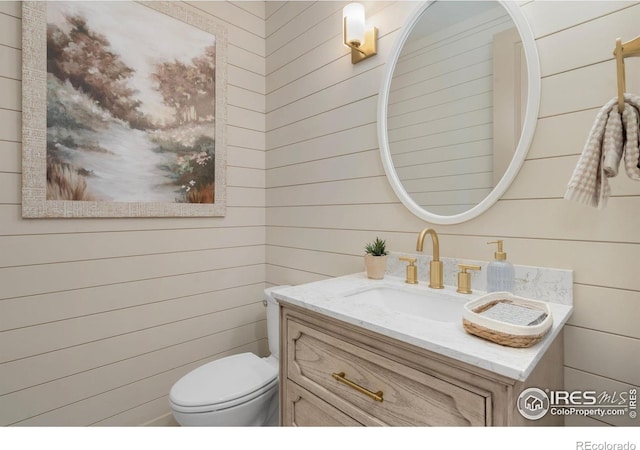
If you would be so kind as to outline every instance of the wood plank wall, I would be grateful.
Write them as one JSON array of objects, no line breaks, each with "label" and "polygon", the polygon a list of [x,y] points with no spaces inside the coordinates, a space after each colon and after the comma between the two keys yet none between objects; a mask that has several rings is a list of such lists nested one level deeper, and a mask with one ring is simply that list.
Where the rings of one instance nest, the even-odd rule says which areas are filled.
[{"label": "wood plank wall", "polygon": [[[297,284],[362,270],[363,245],[377,235],[384,237],[393,251],[413,251],[418,230],[428,225],[411,215],[397,200],[385,179],[378,152],[376,128],[376,101],[385,62],[401,26],[418,4],[411,2],[365,2],[369,19],[380,29],[379,55],[353,67],[341,42],[341,9],[347,2],[195,2],[190,6],[215,16],[229,28],[229,209],[225,219],[27,220],[20,219],[21,3],[0,1],[0,423],[6,425],[128,425],[168,423],[167,391],[179,376],[206,361],[245,350],[266,353],[266,327],[261,300],[264,285]],[[591,210],[561,199],[598,108],[615,94],[615,67],[611,54],[616,36],[628,40],[638,35],[639,2],[600,1],[596,2],[520,2],[535,34],[542,67],[542,102],[535,138],[521,173],[502,200],[481,217],[464,224],[436,227],[440,234],[442,255],[489,260],[492,254],[485,241],[504,237],[509,257],[514,263],[574,269],[576,308],[566,332],[565,387],[619,390],[640,385],[640,328],[640,283],[638,279],[640,188],[623,175],[611,181],[613,194],[606,211]],[[640,59],[627,60],[627,90],[640,93]],[[568,425],[627,425],[623,419],[605,418],[568,419]]]},{"label": "wood plank wall", "polygon": [[[617,37],[627,40],[639,35],[640,9],[638,2],[598,1],[570,2],[520,2],[521,9],[531,24],[538,46],[542,73],[542,98],[535,138],[519,176],[501,200],[486,213],[468,223],[435,227],[440,235],[442,256],[491,260],[492,250],[485,242],[503,237],[510,260],[518,264],[564,268],[574,270],[575,310],[566,329],[565,372],[567,389],[587,388],[614,391],[640,386],[640,287],[638,272],[640,261],[640,185],[622,174],[612,180],[612,196],[606,209],[597,211],[561,199],[599,107],[616,94],[616,72],[612,52]],[[368,20],[379,28],[379,55],[353,66],[341,39],[341,9],[347,2],[293,2],[267,4],[266,86],[267,280],[269,284],[296,284],[363,270],[362,256],[364,244],[378,236],[385,238],[391,250],[413,252],[418,232],[428,224],[414,217],[400,204],[387,183],[379,155],[376,130],[376,102],[385,64],[401,26],[418,4],[411,2],[365,2]],[[582,418],[567,418],[567,425],[630,425],[628,418]],[[640,58],[627,60],[627,90],[640,94]]]},{"label": "wood plank wall", "polygon": [[21,220],[21,3],[4,1],[0,3],[0,425],[131,425],[172,423],[168,403],[168,390],[181,375],[205,362],[246,350],[267,354],[265,313],[261,296],[265,285],[265,2],[194,2],[188,6],[209,15],[227,27],[229,34],[228,61],[228,206],[226,218]]}]

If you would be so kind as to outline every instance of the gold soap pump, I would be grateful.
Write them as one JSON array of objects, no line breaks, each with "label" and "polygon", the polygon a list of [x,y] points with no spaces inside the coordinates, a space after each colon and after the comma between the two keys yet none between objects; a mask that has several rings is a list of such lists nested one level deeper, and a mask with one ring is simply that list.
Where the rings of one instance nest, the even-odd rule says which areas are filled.
[{"label": "gold soap pump", "polygon": [[497,244],[497,250],[494,254],[495,259],[498,260],[506,260],[507,256],[506,252],[503,251],[503,240],[495,240],[497,241],[493,241],[487,242],[488,245],[493,244]]}]

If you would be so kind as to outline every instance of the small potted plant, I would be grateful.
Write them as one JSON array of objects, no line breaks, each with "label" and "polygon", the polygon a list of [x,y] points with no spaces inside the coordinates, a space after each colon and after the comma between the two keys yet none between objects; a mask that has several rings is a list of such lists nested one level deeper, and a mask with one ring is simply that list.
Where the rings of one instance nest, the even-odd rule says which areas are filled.
[{"label": "small potted plant", "polygon": [[386,267],[387,252],[386,249],[386,242],[376,237],[375,241],[368,243],[365,247],[365,266],[368,278],[373,279],[383,279]]}]

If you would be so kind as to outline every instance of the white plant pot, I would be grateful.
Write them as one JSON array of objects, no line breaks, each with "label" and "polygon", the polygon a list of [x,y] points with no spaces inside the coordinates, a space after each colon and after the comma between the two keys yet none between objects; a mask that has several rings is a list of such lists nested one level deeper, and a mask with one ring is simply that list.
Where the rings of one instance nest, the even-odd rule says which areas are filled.
[{"label": "white plant pot", "polygon": [[368,278],[373,279],[383,279],[386,267],[387,256],[374,256],[367,253],[364,258],[365,262],[365,266]]}]

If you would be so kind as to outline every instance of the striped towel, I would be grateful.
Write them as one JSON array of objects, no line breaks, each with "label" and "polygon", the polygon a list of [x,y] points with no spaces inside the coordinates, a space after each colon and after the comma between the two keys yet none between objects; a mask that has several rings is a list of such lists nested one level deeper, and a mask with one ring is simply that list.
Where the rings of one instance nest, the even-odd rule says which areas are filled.
[{"label": "striped towel", "polygon": [[604,208],[611,190],[607,179],[618,174],[620,162],[624,159],[625,170],[628,176],[635,180],[640,180],[639,112],[640,108],[640,97],[632,94],[625,94],[625,105],[622,115],[618,112],[617,97],[612,99],[599,110],[581,156],[570,180],[564,198],[568,200],[573,200],[591,207]]},{"label": "striped towel", "polygon": [[[635,126],[631,123],[631,118],[629,118],[629,126],[625,127],[626,135],[626,141],[624,151],[624,159],[625,171],[628,177],[636,181],[640,181],[640,96],[631,94],[625,94],[625,99],[626,103],[632,106],[629,110],[629,114],[632,113]],[[626,106],[623,114],[623,123],[625,119],[624,114],[628,114]]]}]

